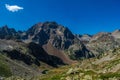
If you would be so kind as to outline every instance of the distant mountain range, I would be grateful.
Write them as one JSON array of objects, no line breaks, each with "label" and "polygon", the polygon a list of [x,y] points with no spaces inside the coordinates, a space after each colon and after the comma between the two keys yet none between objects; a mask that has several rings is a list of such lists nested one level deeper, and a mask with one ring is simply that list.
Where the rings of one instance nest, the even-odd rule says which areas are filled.
[{"label": "distant mountain range", "polygon": [[[55,22],[45,22],[43,23],[38,23],[32,26],[31,28],[24,32],[20,31],[16,31],[16,30],[12,28],[8,28],[8,26],[6,26],[0,27],[0,52],[1,52],[0,56],[0,60],[6,64],[10,70],[11,71],[8,70],[10,74],[4,73],[0,73],[0,76],[4,75],[5,76],[17,75],[18,76],[26,76],[26,74],[29,78],[30,74],[32,76],[40,74],[46,69],[49,68],[58,67],[64,65],[76,63],[80,60],[88,59],[90,58],[99,57],[103,55],[109,51],[120,47],[120,30],[116,30],[116,31],[110,33],[106,32],[102,32],[94,35],[84,34],[86,35],[76,35],[71,32],[68,28],[58,24]],[[40,67],[45,67],[43,68],[38,68]]]}]

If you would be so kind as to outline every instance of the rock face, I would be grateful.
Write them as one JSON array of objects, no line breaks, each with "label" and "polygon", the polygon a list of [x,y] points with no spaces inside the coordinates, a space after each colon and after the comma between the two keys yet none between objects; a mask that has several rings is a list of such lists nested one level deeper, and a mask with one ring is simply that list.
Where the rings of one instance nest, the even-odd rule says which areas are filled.
[{"label": "rock face", "polygon": [[33,25],[27,32],[26,30],[26,35],[23,36],[24,41],[27,42],[34,42],[41,45],[41,46],[45,45],[49,43],[50,44],[55,48],[58,50],[65,51],[63,52],[67,54],[66,55],[73,59],[77,59],[82,57],[86,58],[94,56],[91,54],[89,54],[89,50],[87,50],[87,49],[79,39],[74,35],[72,33],[69,29],[61,25],[59,25],[55,22],[46,22],[44,23],[40,23]]},{"label": "rock face", "polygon": [[49,42],[55,47],[59,49],[68,49],[71,44],[73,44],[72,40],[74,40],[74,36],[69,30],[69,29],[57,24],[58,23],[52,22],[44,22],[46,23],[42,23],[34,25],[34,26],[27,31],[25,36],[27,36],[27,37],[26,39],[39,44],[42,45],[43,45]]}]

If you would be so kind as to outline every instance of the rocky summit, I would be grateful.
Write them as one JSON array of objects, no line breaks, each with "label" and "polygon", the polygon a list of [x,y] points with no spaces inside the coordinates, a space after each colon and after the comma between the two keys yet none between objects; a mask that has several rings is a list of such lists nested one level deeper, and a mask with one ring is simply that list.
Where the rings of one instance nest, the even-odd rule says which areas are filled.
[{"label": "rocky summit", "polygon": [[90,35],[88,34],[82,35],[78,34],[76,35],[71,32],[68,28],[59,24],[55,22],[46,22],[42,23],[37,23],[27,30],[23,32],[21,31],[16,31],[16,30],[12,28],[8,28],[8,26],[7,25],[0,28],[0,79],[11,80],[18,80],[16,79],[24,80],[22,79],[33,80],[89,80],[119,80],[120,78],[119,74],[120,66],[119,60],[120,52],[119,54],[120,46],[120,30],[117,30],[113,32],[101,32],[94,35]]}]

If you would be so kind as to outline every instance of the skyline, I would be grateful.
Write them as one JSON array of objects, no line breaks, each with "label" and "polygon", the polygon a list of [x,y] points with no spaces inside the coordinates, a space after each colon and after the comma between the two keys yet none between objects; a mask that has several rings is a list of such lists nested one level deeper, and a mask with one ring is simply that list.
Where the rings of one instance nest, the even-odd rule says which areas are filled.
[{"label": "skyline", "polygon": [[[7,0],[1,0],[0,3],[0,26],[8,25],[10,28],[14,28],[17,30],[26,30],[32,26],[33,25],[39,22],[53,21],[57,22],[57,23],[69,28],[74,34],[95,34],[99,32],[111,32],[117,29],[120,29],[120,4],[119,6],[120,2],[119,0],[97,0],[50,0],[30,0],[32,1],[24,0],[11,0],[13,1]],[[9,11],[12,10],[14,11]]]}]

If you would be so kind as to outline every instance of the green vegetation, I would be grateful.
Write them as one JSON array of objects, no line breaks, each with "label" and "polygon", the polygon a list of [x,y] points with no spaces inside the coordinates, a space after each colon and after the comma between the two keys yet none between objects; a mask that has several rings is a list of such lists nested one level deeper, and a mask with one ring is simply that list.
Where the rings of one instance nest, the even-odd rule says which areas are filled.
[{"label": "green vegetation", "polygon": [[3,55],[0,55],[0,76],[7,77],[11,76],[12,74],[9,67],[4,60],[5,59],[1,56]]},{"label": "green vegetation", "polygon": [[48,72],[47,74],[39,77],[40,80],[61,80],[61,79],[65,74],[69,67],[70,66],[64,66],[59,68],[53,69],[49,71]]},{"label": "green vegetation", "polygon": [[[119,65],[117,69],[116,68],[117,65],[120,64],[120,60],[119,56],[120,56],[119,54],[115,54],[109,57],[106,56],[110,55],[106,53],[106,55],[104,54],[102,54],[98,57],[100,58],[94,58],[79,60],[79,62],[69,65],[61,66],[58,68],[53,68],[49,66],[44,64],[45,63],[41,63],[41,65],[45,65],[43,66],[38,67],[43,71],[42,73],[44,74],[36,76],[35,76],[29,79],[30,80],[118,80],[120,79],[120,75],[119,71],[120,71]],[[24,79],[24,77],[17,77],[13,76],[11,77],[8,76],[11,76],[12,75],[9,68],[5,62],[5,60],[1,55],[0,57],[0,76],[3,76],[8,77],[10,77],[6,79],[11,80],[15,80],[19,79],[20,80]],[[25,51],[25,50],[21,48],[21,50]],[[68,51],[66,50],[66,52],[70,52]]]},{"label": "green vegetation", "polygon": [[100,78],[104,80],[104,79],[113,78],[120,78],[120,73],[108,73],[104,74],[101,74]]}]

